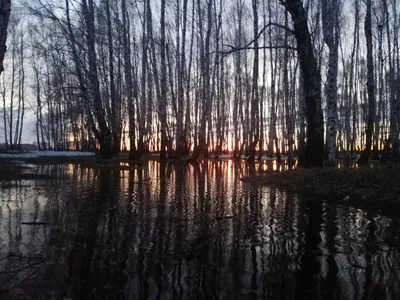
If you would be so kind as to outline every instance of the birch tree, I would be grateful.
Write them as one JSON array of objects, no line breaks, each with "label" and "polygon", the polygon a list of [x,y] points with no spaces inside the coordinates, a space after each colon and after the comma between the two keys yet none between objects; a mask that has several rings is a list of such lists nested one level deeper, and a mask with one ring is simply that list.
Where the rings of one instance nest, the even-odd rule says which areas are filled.
[{"label": "birch tree", "polygon": [[[183,0],[182,22],[181,49],[179,49],[179,44],[177,41],[179,62],[178,63],[178,86],[177,121],[175,142],[176,144],[176,154],[177,158],[181,158],[183,152],[184,144],[186,137],[183,132],[184,102],[185,89],[184,86],[185,77],[186,55],[186,34],[187,28],[188,0]],[[177,0],[177,6],[178,10],[177,13],[179,17],[179,0]],[[179,28],[177,28],[177,40],[179,40]],[[185,104],[188,105],[188,103]]]},{"label": "birch tree", "polygon": [[258,83],[259,63],[258,35],[259,31],[258,26],[258,0],[252,0],[253,20],[254,47],[253,70],[252,82],[251,101],[251,127],[250,129],[251,135],[249,139],[249,144],[250,148],[248,161],[253,162],[255,158],[256,152],[255,148],[259,140],[259,111],[258,107],[259,97]]},{"label": "birch tree", "polygon": [[161,98],[159,98],[159,110],[161,130],[161,144],[160,159],[166,159],[167,135],[167,72],[166,49],[166,43],[165,12],[166,0],[161,0],[161,11],[160,28],[161,34],[160,45],[161,75]]},{"label": "birch tree", "polygon": [[337,83],[338,63],[339,33],[339,21],[340,9],[338,4],[338,0],[323,0],[321,1],[324,41],[329,50],[327,82],[325,91],[327,100],[328,120],[329,136],[327,137],[329,152],[329,163],[335,163],[337,146],[336,144],[337,134]]},{"label": "birch tree", "polygon": [[[148,152],[158,152],[162,158],[187,156],[192,150],[194,158],[214,153],[218,156],[230,148],[237,159],[246,154],[249,161],[262,160],[265,146],[268,155],[280,161],[281,152],[287,154],[290,161],[295,158],[297,138],[298,157],[307,167],[321,166],[325,130],[329,149],[328,159],[332,163],[343,150],[353,154],[367,146],[363,128],[368,121],[368,92],[364,87],[368,79],[368,57],[360,44],[360,17],[364,12],[360,0],[354,0],[354,15],[341,13],[342,0],[305,1],[295,0],[268,1],[184,0],[163,1],[89,0],[65,0],[56,5],[50,0],[26,1],[27,12],[34,16],[31,23],[40,24],[35,34],[37,42],[34,48],[23,42],[29,51],[24,51],[20,40],[15,50],[14,71],[11,54],[1,91],[7,143],[18,144],[21,137],[26,86],[22,78],[33,83],[34,106],[32,110],[37,117],[38,142],[41,148],[103,149],[101,155],[105,157],[117,152],[130,149],[130,158],[135,159]],[[381,0],[373,6],[372,17],[378,22],[372,24],[372,48],[377,54],[374,62],[378,67],[372,75],[376,78],[378,106],[373,116],[373,144],[375,157],[380,152],[383,140],[394,156],[399,130],[399,87],[395,84],[399,75],[398,4],[393,0]],[[325,84],[324,95],[327,101],[327,123],[322,122],[321,83]],[[36,65],[28,58],[21,64],[20,52],[35,58]],[[326,71],[326,81],[321,79],[320,69]]]},{"label": "birch tree", "polygon": [[122,39],[124,47],[123,50],[123,59],[124,63],[123,65],[126,89],[126,95],[128,111],[129,119],[129,132],[130,154],[130,158],[136,158],[135,136],[136,138],[134,122],[135,124],[134,99],[135,89],[133,76],[132,71],[133,70],[131,60],[131,50],[130,37],[129,14],[127,9],[126,0],[121,0],[122,20]]}]

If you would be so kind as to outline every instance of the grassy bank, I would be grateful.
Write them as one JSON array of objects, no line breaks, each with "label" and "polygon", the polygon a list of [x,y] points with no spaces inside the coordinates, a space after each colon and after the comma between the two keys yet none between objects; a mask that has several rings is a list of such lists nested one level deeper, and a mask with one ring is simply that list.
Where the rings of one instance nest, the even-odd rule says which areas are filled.
[{"label": "grassy bank", "polygon": [[305,169],[299,168],[294,170],[277,173],[246,177],[241,180],[253,184],[266,185],[284,189],[293,192],[307,194],[318,195],[335,199],[339,201],[368,202],[369,204],[378,205],[384,204],[388,207],[395,205],[400,208],[400,165],[392,165],[390,166],[379,166],[360,168],[342,168],[340,169],[327,167],[319,169]]}]

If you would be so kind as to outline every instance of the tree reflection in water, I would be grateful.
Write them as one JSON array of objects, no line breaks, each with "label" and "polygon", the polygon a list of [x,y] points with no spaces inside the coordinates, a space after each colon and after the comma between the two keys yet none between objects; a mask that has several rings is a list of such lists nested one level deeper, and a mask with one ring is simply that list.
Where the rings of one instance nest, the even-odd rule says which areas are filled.
[{"label": "tree reflection in water", "polygon": [[12,299],[282,299],[396,299],[400,290],[398,241],[399,221],[352,207],[336,205],[320,199],[304,198],[275,189],[244,184],[239,180],[242,176],[261,170],[261,166],[250,167],[244,163],[208,161],[194,166],[190,165],[150,162],[142,168],[126,171],[82,168],[74,165],[37,167],[36,172],[53,175],[55,179],[44,181],[16,181],[3,184],[0,195],[0,298]]}]

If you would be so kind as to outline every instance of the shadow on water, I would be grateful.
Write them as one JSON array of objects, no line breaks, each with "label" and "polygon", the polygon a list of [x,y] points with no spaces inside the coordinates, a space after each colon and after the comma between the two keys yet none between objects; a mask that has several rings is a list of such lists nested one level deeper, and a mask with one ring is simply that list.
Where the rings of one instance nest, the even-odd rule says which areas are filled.
[{"label": "shadow on water", "polygon": [[250,167],[246,164],[229,161],[209,161],[194,165],[179,165],[151,162],[139,169],[126,170],[88,169],[74,165],[37,167],[36,174],[52,174],[53,180],[14,181],[0,190],[0,299],[11,299],[397,299],[400,291],[398,240],[399,220],[344,205],[335,206],[323,200],[307,199],[275,189],[244,184],[238,179],[265,168],[278,170],[273,164]]}]

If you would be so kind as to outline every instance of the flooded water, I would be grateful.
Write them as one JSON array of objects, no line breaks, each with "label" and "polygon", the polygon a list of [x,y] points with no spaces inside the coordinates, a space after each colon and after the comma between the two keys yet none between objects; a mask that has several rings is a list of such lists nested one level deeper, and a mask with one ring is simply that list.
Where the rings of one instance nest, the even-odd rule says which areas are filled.
[{"label": "flooded water", "polygon": [[254,186],[242,183],[239,178],[255,171],[243,163],[209,161],[195,166],[163,164],[151,162],[139,169],[116,171],[105,169],[92,170],[74,165],[36,167],[35,172],[54,176],[49,180],[11,181],[3,184],[0,194],[0,299],[400,299],[400,262],[398,234],[400,230],[399,220],[345,205],[335,205],[321,199],[308,199],[267,187]]}]

